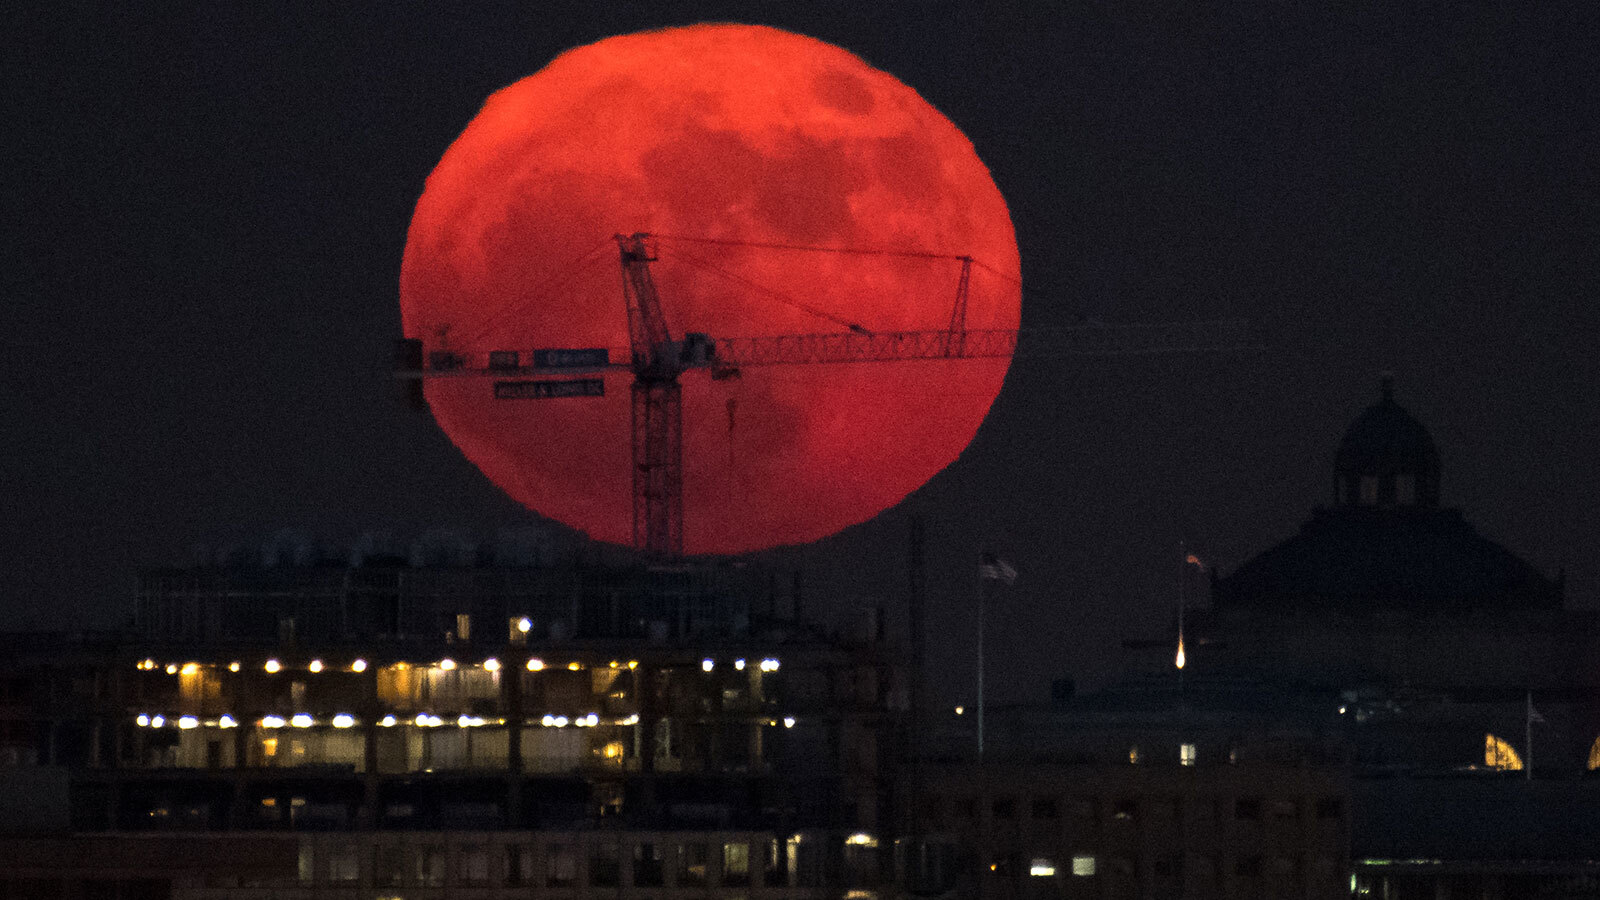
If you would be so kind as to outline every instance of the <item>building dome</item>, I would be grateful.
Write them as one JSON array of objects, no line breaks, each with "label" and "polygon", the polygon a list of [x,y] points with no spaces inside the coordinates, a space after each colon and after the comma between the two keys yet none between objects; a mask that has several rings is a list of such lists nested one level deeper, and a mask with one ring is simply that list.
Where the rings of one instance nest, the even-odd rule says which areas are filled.
[{"label": "building dome", "polygon": [[1439,508],[1439,453],[1427,429],[1394,401],[1392,382],[1385,377],[1379,401],[1366,409],[1346,431],[1335,458],[1335,506],[1316,509],[1297,535],[1258,555],[1212,585],[1215,607],[1311,609],[1357,613],[1393,610],[1446,612],[1479,609],[1559,609],[1562,605],[1562,587],[1508,550],[1478,533],[1457,510]]},{"label": "building dome", "polygon": [[1439,466],[1437,449],[1427,429],[1395,401],[1392,378],[1383,378],[1380,400],[1366,409],[1348,428],[1339,447],[1335,463],[1335,505],[1342,506],[1399,507],[1413,506],[1437,507],[1439,502]]}]

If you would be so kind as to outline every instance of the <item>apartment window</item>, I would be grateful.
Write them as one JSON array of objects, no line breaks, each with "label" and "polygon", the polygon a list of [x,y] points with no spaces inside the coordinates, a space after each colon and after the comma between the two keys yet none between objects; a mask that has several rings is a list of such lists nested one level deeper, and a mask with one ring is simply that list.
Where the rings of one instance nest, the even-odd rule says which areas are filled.
[{"label": "apartment window", "polygon": [[299,849],[298,862],[298,879],[301,884],[312,884],[315,880],[315,854],[313,846],[309,844],[302,844]]},{"label": "apartment window", "polygon": [[602,887],[617,887],[620,883],[620,862],[617,845],[609,843],[596,844],[591,850],[590,859],[589,882],[591,886]]},{"label": "apartment window", "polygon": [[490,855],[487,847],[479,845],[460,846],[458,855],[459,879],[462,883],[472,885],[484,885],[490,882]]},{"label": "apartment window", "polygon": [[1191,743],[1184,743],[1180,745],[1180,764],[1186,766],[1192,766],[1196,764],[1197,752],[1196,744]]},{"label": "apartment window", "polygon": [[766,843],[766,853],[763,870],[763,881],[766,886],[773,887],[779,887],[788,885],[788,874],[781,846],[775,838]]},{"label": "apartment window", "polygon": [[415,883],[422,886],[442,886],[445,881],[445,869],[446,857],[444,845],[430,844],[418,848],[415,858]]},{"label": "apartment window", "polygon": [[1077,798],[1072,801],[1070,808],[1072,816],[1077,819],[1087,821],[1093,821],[1096,817],[1095,800],[1088,798]]},{"label": "apartment window", "polygon": [[1411,505],[1415,503],[1415,476],[1408,474],[1400,474],[1395,477],[1395,502],[1399,505]]},{"label": "apartment window", "polygon": [[740,842],[723,844],[723,874],[722,883],[727,886],[745,886],[749,884],[750,861],[749,856],[749,847],[747,843]]},{"label": "apartment window", "polygon": [[548,887],[569,887],[575,885],[577,878],[577,859],[576,850],[572,845],[556,843],[548,846],[546,881]]},{"label": "apartment window", "polygon": [[703,886],[708,883],[709,853],[707,844],[698,842],[679,845],[678,884],[682,886]]},{"label": "apartment window", "polygon": [[513,886],[532,886],[534,879],[535,859],[533,846],[512,844],[506,847],[506,864],[507,882]]},{"label": "apartment window", "polygon": [[335,882],[354,882],[360,880],[359,847],[353,843],[341,843],[332,848],[328,855],[328,880]]},{"label": "apartment window", "polygon": [[1071,866],[1072,875],[1079,877],[1091,877],[1096,875],[1096,858],[1092,855],[1073,855]]},{"label": "apartment window", "polygon": [[1133,821],[1137,819],[1138,808],[1138,804],[1136,800],[1128,799],[1123,799],[1115,802],[1113,809],[1113,818],[1122,821]]},{"label": "apartment window", "polygon": [[1052,820],[1058,818],[1059,814],[1058,805],[1055,798],[1035,798],[1031,805],[1031,816],[1035,819],[1045,819]]},{"label": "apartment window", "polygon": [[1271,818],[1277,821],[1291,821],[1299,819],[1299,804],[1291,799],[1281,799],[1270,802],[1270,808]]},{"label": "apartment window", "polygon": [[993,817],[999,819],[1014,819],[1016,815],[1016,798],[1008,795],[995,797],[991,804]]},{"label": "apartment window", "polygon": [[413,866],[411,854],[408,847],[401,846],[378,846],[374,856],[374,885],[380,887],[399,887],[405,884],[406,879]]},{"label": "apartment window", "polygon": [[635,886],[646,887],[658,887],[664,884],[663,861],[657,845],[650,843],[638,843],[633,848],[633,882]]}]

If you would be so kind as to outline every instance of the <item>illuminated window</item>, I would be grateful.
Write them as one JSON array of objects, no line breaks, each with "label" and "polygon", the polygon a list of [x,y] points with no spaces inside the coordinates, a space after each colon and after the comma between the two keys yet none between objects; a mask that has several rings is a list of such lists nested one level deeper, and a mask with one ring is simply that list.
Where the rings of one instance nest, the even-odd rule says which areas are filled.
[{"label": "illuminated window", "polygon": [[315,876],[315,856],[313,847],[309,844],[302,844],[299,849],[298,860],[298,878],[301,884],[310,884],[314,882]]},{"label": "illuminated window", "polygon": [[1600,769],[1600,738],[1597,738],[1591,746],[1588,757],[1587,765],[1587,769],[1591,771]]},{"label": "illuminated window", "polygon": [[1080,877],[1090,877],[1096,875],[1096,858],[1091,855],[1075,855],[1072,859],[1072,875]]},{"label": "illuminated window", "polygon": [[1057,873],[1054,864],[1051,860],[1044,858],[1036,858],[1031,861],[1029,875],[1035,877],[1052,877]]},{"label": "illuminated window", "polygon": [[723,884],[729,886],[743,886],[749,884],[749,847],[748,843],[725,843],[723,847]]},{"label": "illuminated window", "polygon": [[620,887],[620,860],[617,844],[598,844],[591,848],[589,867],[589,882],[592,887]]},{"label": "illuminated window", "polygon": [[1130,764],[1138,764],[1140,759],[1139,749],[1136,744],[1130,748],[1128,755]]},{"label": "illuminated window", "polygon": [[1359,488],[1359,504],[1364,505],[1376,505],[1378,501],[1378,479],[1374,476],[1364,476],[1360,479]]},{"label": "illuminated window", "polygon": [[461,641],[465,642],[471,640],[471,618],[470,614],[458,614],[456,617],[456,638]]},{"label": "illuminated window", "polygon": [[1185,743],[1180,745],[1180,764],[1187,766],[1192,766],[1196,764],[1197,749],[1195,744],[1191,743]]},{"label": "illuminated window", "polygon": [[1492,769],[1505,770],[1523,770],[1523,764],[1520,757],[1509,743],[1491,733],[1485,733],[1485,766]]}]

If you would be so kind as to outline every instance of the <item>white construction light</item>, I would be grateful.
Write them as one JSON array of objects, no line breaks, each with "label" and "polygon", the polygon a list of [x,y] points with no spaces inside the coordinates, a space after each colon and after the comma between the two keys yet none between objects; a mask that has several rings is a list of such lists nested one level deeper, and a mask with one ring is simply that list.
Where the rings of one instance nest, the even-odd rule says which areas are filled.
[{"label": "white construction light", "polygon": [[348,714],[337,714],[332,718],[331,722],[334,727],[342,729],[355,726],[355,720],[353,716]]},{"label": "white construction light", "polygon": [[779,660],[773,658],[763,659],[760,665],[761,672],[770,672],[777,671],[780,666]]},{"label": "white construction light", "polygon": [[200,723],[197,717],[191,716],[182,716],[178,721],[178,728],[188,730],[198,727]]},{"label": "white construction light", "polygon": [[290,721],[292,726],[298,728],[307,728],[313,726],[313,717],[308,714],[295,714]]},{"label": "white construction light", "polygon": [[702,670],[709,673],[714,670],[715,663],[713,659],[707,658],[702,660]]},{"label": "white construction light", "polygon": [[260,722],[261,726],[267,728],[282,728],[285,724],[285,720],[279,716],[269,715],[262,718]]}]

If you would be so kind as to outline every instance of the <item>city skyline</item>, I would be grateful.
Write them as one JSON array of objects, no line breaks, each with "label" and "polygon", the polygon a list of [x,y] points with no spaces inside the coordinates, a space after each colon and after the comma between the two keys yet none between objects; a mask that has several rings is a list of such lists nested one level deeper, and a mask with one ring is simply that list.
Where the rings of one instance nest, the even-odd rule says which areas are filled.
[{"label": "city skyline", "polygon": [[1592,9],[1426,13],[1395,10],[1060,13],[1043,19],[1024,10],[695,7],[664,17],[643,7],[573,8],[563,17],[525,10],[351,12],[301,21],[242,8],[23,17],[23,57],[6,91],[19,122],[9,244],[18,252],[6,338],[7,567],[0,608],[21,627],[111,626],[131,612],[135,569],[186,560],[190,545],[261,539],[286,526],[333,534],[515,527],[534,518],[475,471],[428,418],[402,405],[386,366],[399,326],[396,287],[406,225],[428,170],[486,97],[574,45],[652,26],[725,19],[773,24],[837,44],[903,80],[966,132],[1008,201],[1023,259],[1023,326],[1248,318],[1260,346],[1242,353],[1018,361],[976,439],[958,461],[897,507],[829,539],[753,557],[806,572],[808,597],[900,602],[910,516],[927,523],[933,666],[958,700],[979,551],[1002,553],[1021,573],[992,610],[992,640],[1008,649],[991,700],[1043,700],[1051,677],[1105,678],[1122,639],[1159,637],[1171,627],[1181,541],[1225,572],[1295,532],[1315,504],[1331,503],[1333,454],[1344,428],[1377,397],[1380,372],[1395,372],[1397,400],[1433,432],[1442,457],[1443,503],[1549,575],[1565,569],[1569,606],[1600,606],[1600,476],[1589,461],[1600,422],[1593,294],[1594,172],[1583,163],[1596,77],[1581,64],[1597,26]]}]

